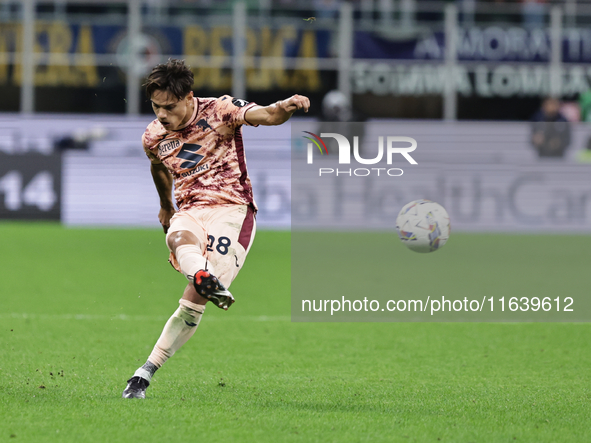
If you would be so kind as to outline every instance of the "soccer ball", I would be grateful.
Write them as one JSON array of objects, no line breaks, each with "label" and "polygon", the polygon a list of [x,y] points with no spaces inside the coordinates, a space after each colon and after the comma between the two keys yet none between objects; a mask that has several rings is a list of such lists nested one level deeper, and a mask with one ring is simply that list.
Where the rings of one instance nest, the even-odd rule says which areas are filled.
[{"label": "soccer ball", "polygon": [[428,200],[415,200],[405,205],[401,210],[396,219],[396,229],[401,240],[408,248],[416,252],[432,252],[438,250],[447,242],[450,232],[450,219],[448,214],[442,206],[435,202]]}]

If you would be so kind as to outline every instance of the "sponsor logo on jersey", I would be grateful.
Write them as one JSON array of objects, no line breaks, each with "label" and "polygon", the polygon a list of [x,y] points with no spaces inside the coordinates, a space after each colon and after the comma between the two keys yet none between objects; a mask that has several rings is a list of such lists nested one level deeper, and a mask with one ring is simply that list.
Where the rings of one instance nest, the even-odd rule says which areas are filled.
[{"label": "sponsor logo on jersey", "polygon": [[159,144],[158,148],[158,152],[160,156],[162,156],[166,155],[177,148],[181,145],[181,141],[177,139],[174,139],[170,140],[164,140]]},{"label": "sponsor logo on jersey", "polygon": [[188,177],[194,175],[198,173],[209,169],[209,164],[203,164],[205,165],[201,165],[194,169],[190,171],[186,172],[180,174],[181,177]]},{"label": "sponsor logo on jersey", "polygon": [[190,169],[196,166],[205,156],[197,153],[201,147],[201,145],[195,144],[185,143],[180,151],[175,157],[185,160],[180,166],[181,168],[186,169]]},{"label": "sponsor logo on jersey", "polygon": [[232,101],[233,104],[238,107],[243,107],[247,105],[248,103],[248,101],[241,99],[234,98]]}]

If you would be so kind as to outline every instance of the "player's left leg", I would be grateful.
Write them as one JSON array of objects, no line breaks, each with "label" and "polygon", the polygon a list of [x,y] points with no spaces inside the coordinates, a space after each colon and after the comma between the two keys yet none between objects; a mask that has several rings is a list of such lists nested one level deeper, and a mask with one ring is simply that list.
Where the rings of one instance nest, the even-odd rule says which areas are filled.
[{"label": "player's left leg", "polygon": [[179,301],[179,307],[167,321],[162,332],[145,364],[136,370],[123,393],[123,398],[145,398],[145,392],[155,372],[179,349],[194,335],[205,309],[207,300],[199,296],[190,283],[185,289],[183,296]]},{"label": "player's left leg", "polygon": [[[186,287],[177,309],[166,323],[162,332],[145,364],[137,370],[129,381],[123,393],[123,398],[145,398],[145,392],[151,381],[153,375],[170,357],[192,337],[198,326],[208,300],[197,293],[192,283]],[[167,243],[174,259],[178,270],[188,277],[207,266],[207,260],[203,254],[206,236],[204,230],[197,220],[185,213],[173,218],[167,237]]]}]

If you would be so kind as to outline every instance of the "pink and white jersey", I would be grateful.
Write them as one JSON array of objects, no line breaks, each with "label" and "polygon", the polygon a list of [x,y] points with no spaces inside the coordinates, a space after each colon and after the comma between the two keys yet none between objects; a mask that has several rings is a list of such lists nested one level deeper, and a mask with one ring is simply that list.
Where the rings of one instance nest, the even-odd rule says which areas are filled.
[{"label": "pink and white jersey", "polygon": [[257,104],[226,96],[216,98],[194,98],[194,112],[188,123],[178,130],[172,131],[166,130],[157,119],[150,123],[142,137],[143,145],[147,155],[152,161],[159,160],[164,164],[173,176],[175,183],[174,194],[179,210],[185,210],[191,208],[231,204],[250,205],[256,210],[251,184],[247,171],[242,136],[241,126],[248,123],[244,117],[247,110]]}]

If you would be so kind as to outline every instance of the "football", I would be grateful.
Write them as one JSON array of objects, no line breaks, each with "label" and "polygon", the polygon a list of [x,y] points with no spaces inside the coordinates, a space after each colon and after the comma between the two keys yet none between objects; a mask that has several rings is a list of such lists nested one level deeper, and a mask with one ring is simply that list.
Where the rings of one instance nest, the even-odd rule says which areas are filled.
[{"label": "football", "polygon": [[405,205],[400,211],[396,220],[396,229],[403,244],[413,251],[423,253],[436,251],[445,245],[450,235],[450,219],[448,213],[442,206],[435,202],[423,199],[413,201]]}]

